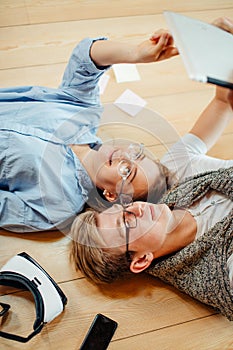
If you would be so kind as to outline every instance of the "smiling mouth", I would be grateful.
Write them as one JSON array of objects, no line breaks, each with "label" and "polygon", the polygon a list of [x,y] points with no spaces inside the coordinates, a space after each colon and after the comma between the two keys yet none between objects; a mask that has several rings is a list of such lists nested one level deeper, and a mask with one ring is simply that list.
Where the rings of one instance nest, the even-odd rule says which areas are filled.
[{"label": "smiling mouth", "polygon": [[110,166],[112,163],[113,158],[113,154],[114,154],[116,150],[112,150],[114,151],[111,151],[108,158],[109,164]]},{"label": "smiling mouth", "polygon": [[156,207],[154,205],[150,205],[149,207],[152,220],[152,221],[156,221],[160,219],[159,218],[162,213],[161,209],[160,211],[158,207],[154,208]]},{"label": "smiling mouth", "polygon": [[119,151],[119,149],[114,149],[109,155],[109,164],[111,165],[113,161],[113,160],[117,159],[121,158],[117,156],[116,157],[113,155]]}]

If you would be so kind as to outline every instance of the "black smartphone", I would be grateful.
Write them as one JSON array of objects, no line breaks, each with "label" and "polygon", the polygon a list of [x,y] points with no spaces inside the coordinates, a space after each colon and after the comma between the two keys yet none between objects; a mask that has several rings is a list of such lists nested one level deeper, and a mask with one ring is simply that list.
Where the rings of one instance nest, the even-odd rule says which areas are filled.
[{"label": "black smartphone", "polygon": [[80,350],[106,350],[113,336],[118,325],[117,322],[109,318],[102,314],[97,314],[94,319],[86,335],[80,348]]}]

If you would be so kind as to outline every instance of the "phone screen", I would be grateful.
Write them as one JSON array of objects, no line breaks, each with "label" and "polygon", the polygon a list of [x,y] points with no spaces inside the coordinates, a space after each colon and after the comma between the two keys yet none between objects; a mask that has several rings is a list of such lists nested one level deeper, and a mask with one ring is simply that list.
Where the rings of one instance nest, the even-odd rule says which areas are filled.
[{"label": "phone screen", "polygon": [[80,350],[106,350],[114,334],[117,327],[117,322],[101,314],[97,314],[94,319],[84,340],[80,348]]}]

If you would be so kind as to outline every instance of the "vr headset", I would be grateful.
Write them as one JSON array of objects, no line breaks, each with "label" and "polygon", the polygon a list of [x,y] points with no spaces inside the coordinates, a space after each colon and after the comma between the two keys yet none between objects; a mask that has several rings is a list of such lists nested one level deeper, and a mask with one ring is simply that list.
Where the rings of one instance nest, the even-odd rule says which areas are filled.
[{"label": "vr headset", "polygon": [[[63,311],[68,299],[57,284],[45,270],[30,256],[27,253],[23,252],[11,258],[0,270],[0,285],[10,286],[16,288],[30,291],[34,298],[36,313],[36,319],[33,325],[33,330],[26,338],[15,334],[0,331],[0,336],[9,339],[25,343],[29,341],[33,337],[40,332],[45,324],[51,321]],[[1,308],[0,317],[5,316],[10,308],[10,304],[0,303]]]}]

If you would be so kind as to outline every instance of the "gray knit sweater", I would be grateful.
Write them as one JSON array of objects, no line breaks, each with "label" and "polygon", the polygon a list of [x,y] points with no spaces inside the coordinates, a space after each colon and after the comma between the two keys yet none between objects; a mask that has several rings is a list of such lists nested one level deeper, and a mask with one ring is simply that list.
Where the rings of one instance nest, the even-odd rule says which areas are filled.
[{"label": "gray knit sweater", "polygon": [[[154,261],[153,265],[146,272],[174,286],[182,291],[204,303],[213,307],[224,315],[230,320],[233,321],[233,291],[230,286],[227,264],[228,257],[233,253],[233,209],[231,212],[207,232],[202,236],[175,254]],[[233,200],[233,167],[200,174],[188,179],[178,185],[162,198],[161,202],[165,203],[170,207],[188,208],[197,200],[201,198],[210,190],[216,190],[224,194]]]}]

